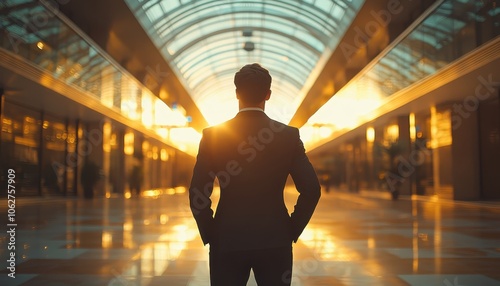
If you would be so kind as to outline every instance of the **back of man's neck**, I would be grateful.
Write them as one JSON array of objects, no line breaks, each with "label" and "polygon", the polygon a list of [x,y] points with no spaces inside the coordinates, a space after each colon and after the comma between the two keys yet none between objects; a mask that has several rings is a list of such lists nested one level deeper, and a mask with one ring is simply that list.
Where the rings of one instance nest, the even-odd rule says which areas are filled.
[{"label": "back of man's neck", "polygon": [[260,110],[264,111],[264,103],[258,104],[244,104],[240,103],[239,106],[239,110],[246,109],[262,109]]}]

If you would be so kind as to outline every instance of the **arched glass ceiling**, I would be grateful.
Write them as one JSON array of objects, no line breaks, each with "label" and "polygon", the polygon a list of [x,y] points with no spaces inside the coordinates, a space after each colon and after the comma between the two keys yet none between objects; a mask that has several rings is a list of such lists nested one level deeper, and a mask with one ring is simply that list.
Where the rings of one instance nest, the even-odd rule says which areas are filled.
[{"label": "arched glass ceiling", "polygon": [[[359,0],[262,0],[125,0],[152,40],[172,67],[210,124],[215,124],[233,116],[237,110],[233,81],[234,73],[242,66],[249,63],[258,62],[270,70],[273,79],[271,100],[266,104],[266,109],[272,117],[288,123],[307,91],[303,89],[315,70],[323,68],[318,63],[323,59],[329,57],[364,1]],[[242,48],[248,42],[253,42],[255,49],[248,52]]]}]

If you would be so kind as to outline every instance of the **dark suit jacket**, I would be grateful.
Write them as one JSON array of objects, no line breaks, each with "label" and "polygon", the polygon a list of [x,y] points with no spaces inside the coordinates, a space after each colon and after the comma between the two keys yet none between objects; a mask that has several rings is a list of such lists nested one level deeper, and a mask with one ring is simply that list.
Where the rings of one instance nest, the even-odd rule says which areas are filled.
[{"label": "dark suit jacket", "polygon": [[[240,112],[232,119],[220,125],[204,129],[189,191],[190,205],[204,243],[222,250],[246,250],[288,246],[297,239],[309,221],[320,197],[320,186],[315,172],[307,157],[297,129],[270,119],[263,111],[248,110]],[[289,214],[284,202],[284,188],[288,175],[291,175],[299,194],[293,213]],[[221,190],[220,199],[214,217],[210,198],[215,177],[217,176]]]}]

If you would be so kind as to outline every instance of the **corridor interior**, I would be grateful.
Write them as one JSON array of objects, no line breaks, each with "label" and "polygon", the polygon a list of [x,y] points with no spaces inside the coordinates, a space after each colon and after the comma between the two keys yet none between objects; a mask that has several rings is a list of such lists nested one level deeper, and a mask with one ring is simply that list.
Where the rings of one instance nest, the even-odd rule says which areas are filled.
[{"label": "corridor interior", "polygon": [[[500,286],[500,231],[500,206],[426,199],[408,198],[392,201],[388,197],[336,191],[324,192],[312,220],[294,247],[294,270],[291,285],[391,285]],[[139,285],[208,286],[208,247],[203,246],[189,208],[186,188],[165,190],[146,191],[142,197],[85,200],[65,198],[22,200],[16,207],[17,221],[16,279],[9,278],[6,259],[1,260],[0,285]],[[285,190],[288,210],[293,210],[297,192],[290,187]],[[9,237],[5,231],[0,236],[0,257],[6,257]],[[252,277],[248,285],[256,285]]]}]

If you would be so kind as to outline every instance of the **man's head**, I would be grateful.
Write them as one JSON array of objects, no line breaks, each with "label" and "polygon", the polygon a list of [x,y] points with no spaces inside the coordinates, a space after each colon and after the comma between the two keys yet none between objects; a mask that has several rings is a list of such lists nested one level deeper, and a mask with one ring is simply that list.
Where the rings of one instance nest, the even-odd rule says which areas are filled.
[{"label": "man's head", "polygon": [[235,75],[234,79],[234,83],[236,87],[236,93],[238,99],[246,104],[254,105],[263,102],[269,98],[270,94],[270,88],[272,79],[270,75],[268,70],[256,63],[243,66]]}]

